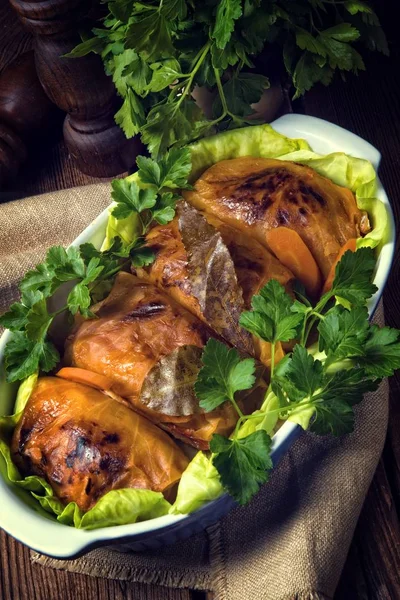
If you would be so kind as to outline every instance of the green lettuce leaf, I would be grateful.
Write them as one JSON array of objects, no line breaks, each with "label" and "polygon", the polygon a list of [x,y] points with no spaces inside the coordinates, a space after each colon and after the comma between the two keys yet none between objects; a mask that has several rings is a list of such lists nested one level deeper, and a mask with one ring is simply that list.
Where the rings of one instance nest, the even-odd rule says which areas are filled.
[{"label": "green lettuce leaf", "polygon": [[190,181],[194,181],[208,168],[219,161],[246,156],[269,158],[277,158],[283,155],[300,150],[306,150],[311,149],[305,140],[288,138],[278,133],[269,124],[264,124],[227,131],[205,138],[189,146],[192,160],[192,169]]},{"label": "green lettuce leaf", "polygon": [[23,411],[26,405],[33,390],[36,385],[38,377],[38,373],[34,373],[24,380],[20,385],[18,390],[16,399],[14,407],[14,414],[20,413]]},{"label": "green lettuce leaf", "polygon": [[164,497],[162,493],[143,489],[122,489],[110,491],[99,500],[94,507],[83,515],[79,525],[81,529],[90,529],[135,523],[135,522],[148,520],[168,514],[171,505]]},{"label": "green lettuce leaf", "polygon": [[388,241],[390,232],[390,225],[386,207],[384,203],[374,197],[360,197],[357,191],[357,202],[358,206],[361,210],[365,210],[368,214],[371,226],[371,230],[365,237],[357,239],[357,248],[366,247],[370,247],[375,248],[379,251],[386,242]]},{"label": "green lettuce leaf", "polygon": [[32,494],[39,502],[44,510],[57,516],[57,520],[63,524],[76,527],[76,528],[89,530],[113,526],[130,524],[140,521],[149,520],[167,514],[171,506],[161,493],[143,489],[122,489],[110,491],[101,498],[92,509],[83,514],[75,502],[71,502],[65,507],[57,498],[50,494],[43,496],[34,493]]},{"label": "green lettuce leaf", "polygon": [[[102,251],[107,250],[111,247],[114,238],[119,237],[127,244],[129,244],[139,237],[140,233],[140,223],[138,213],[132,213],[126,218],[118,220],[116,217],[111,214],[117,204],[113,202],[110,207],[110,214],[107,223],[105,239],[101,248]],[[148,185],[141,182],[137,172],[126,178],[127,181],[133,181],[137,183],[141,189],[145,189],[149,187]]]},{"label": "green lettuce leaf", "polygon": [[188,514],[199,508],[208,502],[217,498],[224,492],[220,480],[219,475],[211,460],[202,452],[198,452],[183,473],[178,488],[177,497],[169,512],[172,514]]},{"label": "green lettuce leaf", "polygon": [[[259,410],[254,411],[251,415],[256,415],[260,414],[260,416],[249,419],[244,422],[239,429],[237,434],[237,438],[240,439],[244,438],[256,431],[265,430],[267,434],[272,436],[278,421],[279,414],[280,402],[277,396],[273,392],[269,390],[266,395],[265,399]],[[264,415],[265,411],[271,411]]]}]

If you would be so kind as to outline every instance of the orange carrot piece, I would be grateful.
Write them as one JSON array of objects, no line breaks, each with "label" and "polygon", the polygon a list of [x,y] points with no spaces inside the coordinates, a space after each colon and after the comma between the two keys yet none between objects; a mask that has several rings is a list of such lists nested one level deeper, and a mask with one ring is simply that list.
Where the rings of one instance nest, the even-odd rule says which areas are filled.
[{"label": "orange carrot piece", "polygon": [[269,247],[281,263],[289,269],[304,285],[308,294],[312,296],[317,296],[321,288],[321,274],[318,266],[313,256],[305,243],[297,232],[286,227],[278,227],[268,231],[266,235],[266,240]]},{"label": "orange carrot piece", "polygon": [[350,250],[355,253],[356,249],[357,238],[351,238],[343,245],[338,254],[331,268],[323,287],[322,294],[324,294],[330,290],[332,286],[335,276],[337,266],[346,251]]},{"label": "orange carrot piece", "polygon": [[91,387],[101,390],[110,390],[113,383],[109,378],[103,375],[95,373],[85,369],[74,367],[63,367],[55,375],[61,378],[90,386]]}]

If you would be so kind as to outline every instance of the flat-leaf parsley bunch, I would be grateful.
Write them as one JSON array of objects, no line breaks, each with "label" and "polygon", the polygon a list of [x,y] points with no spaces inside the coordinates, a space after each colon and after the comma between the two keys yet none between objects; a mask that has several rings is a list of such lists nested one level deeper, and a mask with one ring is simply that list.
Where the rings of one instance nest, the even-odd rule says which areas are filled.
[{"label": "flat-leaf parsley bunch", "polygon": [[[139,133],[151,153],[156,156],[161,155],[172,145],[182,145],[218,130],[245,125],[253,112],[251,105],[258,102],[263,92],[270,85],[266,76],[252,72],[254,58],[269,44],[280,46],[285,66],[298,97],[318,82],[330,84],[335,71],[356,73],[366,68],[358,50],[362,45],[384,53],[388,52],[386,40],[378,19],[369,2],[365,0],[151,0],[144,2],[129,0],[112,0],[107,3],[109,12],[100,25],[92,30],[94,36],[81,43],[67,57],[80,57],[92,51],[102,56],[106,72],[111,76],[123,103],[114,118],[129,138]],[[215,92],[211,118],[207,118],[191,96],[196,86],[205,86]]]},{"label": "flat-leaf parsley bunch", "polygon": [[[237,351],[214,339],[208,342],[203,353],[203,366],[199,373],[195,388],[201,407],[207,412],[213,410],[225,402],[231,402],[238,413],[238,424],[229,439],[215,433],[210,444],[214,464],[220,475],[223,485],[240,504],[246,503],[267,479],[272,463],[270,456],[271,436],[278,419],[289,420],[318,434],[341,435],[352,431],[354,424],[353,407],[362,400],[364,393],[376,389],[380,381],[400,367],[400,331],[387,327],[379,328],[368,321],[367,300],[378,290],[372,281],[376,261],[372,248],[363,248],[354,253],[347,251],[337,266],[335,278],[331,290],[323,295],[314,307],[300,290],[296,290],[296,300],[288,295],[282,285],[273,279],[252,300],[252,310],[241,314],[241,325],[258,337],[271,344],[271,381],[262,407],[250,415],[244,415],[235,398],[237,391],[249,389],[254,385],[255,360],[250,358],[241,360]],[[294,349],[275,366],[274,359],[276,343],[297,339]],[[308,338],[315,327],[319,341],[307,348]]]},{"label": "flat-leaf parsley bunch", "polygon": [[[51,372],[60,361],[59,353],[51,338],[51,326],[58,315],[66,313],[72,321],[77,312],[85,319],[96,317],[89,307],[111,289],[115,275],[121,270],[149,265],[155,260],[155,253],[145,245],[145,236],[152,225],[166,224],[174,218],[176,202],[182,197],[175,190],[189,187],[187,179],[191,169],[190,150],[183,149],[173,149],[161,160],[157,161],[141,156],[137,156],[138,178],[146,186],[145,190],[130,178],[113,180],[111,194],[115,204],[111,214],[118,220],[134,215],[138,223],[137,234],[131,243],[127,243],[118,236],[114,237],[108,250],[100,251],[91,243],[84,243],[78,247],[72,246],[67,249],[56,245],[48,250],[45,261],[26,273],[20,284],[21,300],[11,305],[8,311],[0,317],[0,325],[12,331],[13,335],[5,348],[5,364],[8,382],[12,382],[24,379],[37,371]],[[69,282],[70,288],[64,304],[57,310],[51,310],[52,300],[59,288]]]}]

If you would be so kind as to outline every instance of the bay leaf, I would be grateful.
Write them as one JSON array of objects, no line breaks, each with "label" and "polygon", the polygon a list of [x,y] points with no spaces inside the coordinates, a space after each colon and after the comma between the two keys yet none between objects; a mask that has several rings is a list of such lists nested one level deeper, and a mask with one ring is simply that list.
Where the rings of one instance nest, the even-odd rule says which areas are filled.
[{"label": "bay leaf", "polygon": [[180,233],[188,258],[188,274],[191,285],[191,293],[198,300],[202,314],[209,326],[228,342],[242,352],[254,355],[254,346],[251,334],[242,328],[239,324],[240,315],[245,309],[242,290],[238,282],[234,264],[228,249],[218,231],[194,208],[184,201],[177,206]]},{"label": "bay leaf", "polygon": [[150,409],[171,416],[188,416],[200,412],[199,403],[194,391],[194,384],[202,364],[201,359],[203,349],[189,344],[177,348],[171,353],[161,358],[148,374],[141,389],[140,401]]}]

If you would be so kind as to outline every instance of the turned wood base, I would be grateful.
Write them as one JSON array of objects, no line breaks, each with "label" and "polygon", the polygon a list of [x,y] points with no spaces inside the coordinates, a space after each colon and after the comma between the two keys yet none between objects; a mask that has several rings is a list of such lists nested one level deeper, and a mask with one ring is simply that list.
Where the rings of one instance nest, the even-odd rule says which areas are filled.
[{"label": "turned wood base", "polygon": [[78,31],[84,28],[90,29],[93,25],[88,22],[87,16],[91,8],[91,3],[87,0],[32,0],[28,2],[21,0],[10,0],[22,23],[35,36],[34,47],[37,75],[49,99],[67,114],[64,124],[65,141],[72,158],[84,173],[97,177],[109,177],[126,171],[134,166],[136,157],[141,148],[140,142],[136,139],[127,140],[124,134],[114,121],[114,114],[118,109],[119,103],[112,80],[105,73],[101,58],[93,54],[79,58],[68,58],[63,56],[69,52],[81,41]]}]

